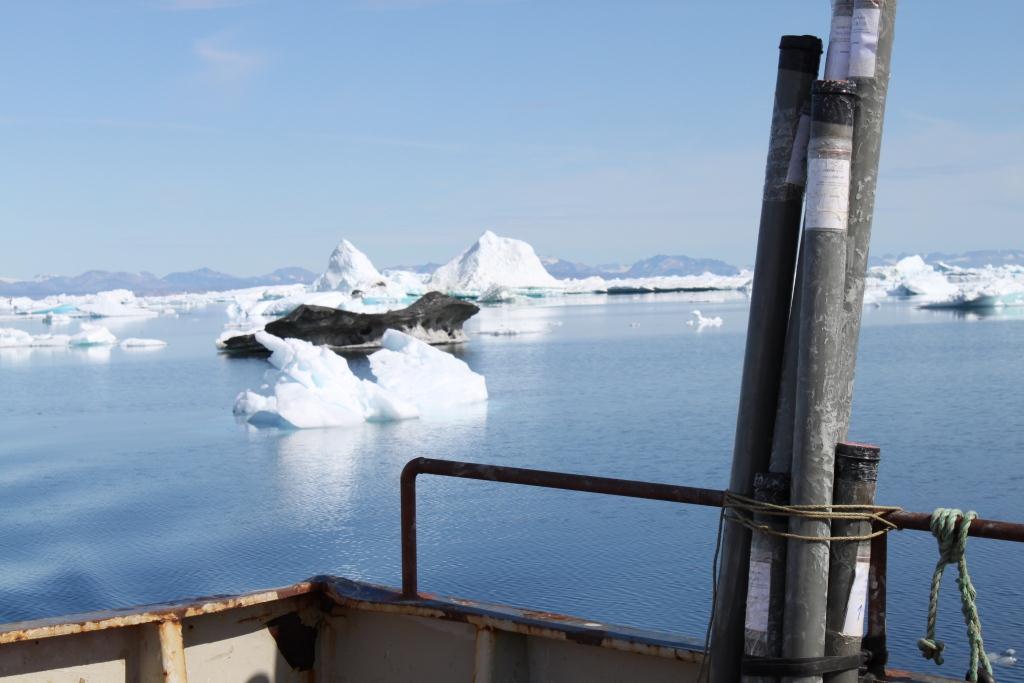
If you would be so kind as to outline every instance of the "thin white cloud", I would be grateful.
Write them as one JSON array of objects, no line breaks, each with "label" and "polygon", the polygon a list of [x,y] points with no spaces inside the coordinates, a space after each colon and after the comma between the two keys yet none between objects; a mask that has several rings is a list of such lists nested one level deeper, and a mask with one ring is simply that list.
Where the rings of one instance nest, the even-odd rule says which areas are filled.
[{"label": "thin white cloud", "polygon": [[194,53],[203,65],[203,75],[209,81],[224,85],[241,83],[251,78],[265,63],[264,57],[256,52],[242,50],[232,46],[230,34],[219,33],[199,40],[195,43]]}]

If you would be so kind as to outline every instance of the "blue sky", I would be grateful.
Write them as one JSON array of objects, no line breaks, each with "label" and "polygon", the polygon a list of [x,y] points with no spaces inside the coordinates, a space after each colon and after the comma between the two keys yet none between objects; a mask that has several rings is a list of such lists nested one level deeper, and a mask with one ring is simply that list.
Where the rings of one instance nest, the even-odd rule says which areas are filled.
[{"label": "blue sky", "polygon": [[[539,253],[590,262],[630,261],[657,253],[683,253],[749,263],[753,257],[778,40],[782,33],[828,34],[828,0],[659,1],[367,0],[298,3],[257,0],[6,1],[0,28],[0,230],[0,275],[17,277],[100,268],[165,272],[205,266],[250,275],[288,264],[322,268],[332,247],[346,236],[380,265],[447,260],[487,228],[533,242]],[[1024,64],[1018,41],[1024,4],[1014,0],[967,4],[950,0],[901,0],[872,252],[1019,248],[1024,196]]]}]

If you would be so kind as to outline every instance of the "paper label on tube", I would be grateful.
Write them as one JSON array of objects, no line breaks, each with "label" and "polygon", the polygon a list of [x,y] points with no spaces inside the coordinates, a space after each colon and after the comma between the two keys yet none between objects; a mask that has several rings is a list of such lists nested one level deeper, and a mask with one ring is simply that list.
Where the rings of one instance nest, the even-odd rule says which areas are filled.
[{"label": "paper label on tube", "polygon": [[845,80],[847,76],[851,44],[851,33],[852,17],[848,15],[833,15],[831,24],[828,47],[826,56],[824,80]]},{"label": "paper label on tube", "polygon": [[748,586],[745,623],[746,630],[766,633],[768,626],[770,593],[771,563],[763,561],[752,561],[749,567]]},{"label": "paper label on tube", "polygon": [[843,636],[858,637],[863,635],[865,611],[870,563],[869,559],[858,559],[855,568],[855,575],[848,601],[845,620],[842,632]]},{"label": "paper label on tube", "polygon": [[849,72],[848,77],[875,77],[875,71],[881,10],[877,8],[855,8],[850,35],[849,58]]},{"label": "paper label on tube", "polygon": [[805,228],[843,231],[847,231],[850,173],[850,160],[843,158],[809,158],[808,163],[808,184],[806,192]]},{"label": "paper label on tube", "polygon": [[804,113],[799,120],[795,136],[786,178],[786,183],[802,186],[806,183],[806,160],[810,129],[810,116]]}]

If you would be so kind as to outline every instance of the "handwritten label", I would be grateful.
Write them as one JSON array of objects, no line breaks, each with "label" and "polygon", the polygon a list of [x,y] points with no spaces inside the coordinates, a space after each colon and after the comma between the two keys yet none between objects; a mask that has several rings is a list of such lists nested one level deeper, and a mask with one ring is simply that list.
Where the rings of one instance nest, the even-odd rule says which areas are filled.
[{"label": "handwritten label", "polygon": [[842,632],[843,636],[858,637],[863,636],[865,610],[870,563],[869,559],[858,558],[855,568],[855,575],[848,601],[845,620]]},{"label": "handwritten label", "polygon": [[850,35],[849,60],[849,72],[848,77],[875,77],[875,71],[881,10],[877,8],[859,7],[854,10]]},{"label": "handwritten label", "polygon": [[811,229],[847,231],[850,175],[850,160],[842,158],[810,158],[808,162],[808,184],[806,192],[805,229]]},{"label": "handwritten label", "polygon": [[850,54],[852,16],[836,14],[832,18],[828,48],[826,56],[824,79],[829,80],[845,80],[847,76]]}]

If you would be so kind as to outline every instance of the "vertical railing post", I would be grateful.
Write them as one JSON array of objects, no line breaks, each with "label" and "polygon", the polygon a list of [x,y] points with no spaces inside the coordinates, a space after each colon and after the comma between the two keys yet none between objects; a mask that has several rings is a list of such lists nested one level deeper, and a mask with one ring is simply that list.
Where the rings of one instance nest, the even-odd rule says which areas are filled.
[{"label": "vertical railing post", "polygon": [[[886,667],[888,656],[886,641],[887,564],[887,534],[882,534],[871,540],[868,594],[868,619],[867,632],[862,641],[862,646],[870,655],[867,665],[868,673],[881,680],[886,676]],[[881,525],[875,524],[874,530],[881,530]]]},{"label": "vertical railing post", "polygon": [[400,479],[401,515],[401,552],[402,574],[402,595],[404,599],[418,599],[416,517],[416,477],[418,473],[419,459],[413,459],[403,468]]}]

